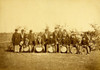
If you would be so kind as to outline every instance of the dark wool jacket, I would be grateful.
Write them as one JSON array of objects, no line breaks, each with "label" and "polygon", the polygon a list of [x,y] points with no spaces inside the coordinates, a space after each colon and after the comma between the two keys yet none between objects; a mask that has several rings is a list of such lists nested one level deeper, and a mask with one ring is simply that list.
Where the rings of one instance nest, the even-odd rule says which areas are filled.
[{"label": "dark wool jacket", "polygon": [[48,44],[56,44],[55,40],[53,38],[49,38],[48,40]]},{"label": "dark wool jacket", "polygon": [[79,44],[79,42],[77,38],[76,37],[74,38],[70,37],[70,43],[73,45]]},{"label": "dark wool jacket", "polygon": [[44,44],[44,43],[43,39],[39,40],[41,39],[37,39],[35,43],[36,43],[36,45],[42,44],[43,46]]},{"label": "dark wool jacket", "polygon": [[25,32],[23,38],[20,32],[20,35],[21,41],[25,41],[25,37],[28,35],[25,34]]},{"label": "dark wool jacket", "polygon": [[32,45],[34,40],[34,36],[33,33],[30,33],[28,34],[29,44]]},{"label": "dark wool jacket", "polygon": [[12,37],[12,41],[13,45],[19,45],[21,38],[19,33],[14,33]]},{"label": "dark wool jacket", "polygon": [[81,43],[81,45],[89,45],[88,40],[82,40]]},{"label": "dark wool jacket", "polygon": [[[50,38],[50,33],[48,32],[47,34],[45,32],[42,37],[44,42],[46,43],[44,44],[48,44],[49,36]],[[47,37],[46,39],[46,34],[47,36]]]},{"label": "dark wool jacket", "polygon": [[70,40],[69,35],[65,35],[67,36],[62,36],[61,43],[63,45],[70,45]]},{"label": "dark wool jacket", "polygon": [[59,42],[59,40],[60,40],[57,32],[53,32],[53,37],[55,41],[55,42]]}]

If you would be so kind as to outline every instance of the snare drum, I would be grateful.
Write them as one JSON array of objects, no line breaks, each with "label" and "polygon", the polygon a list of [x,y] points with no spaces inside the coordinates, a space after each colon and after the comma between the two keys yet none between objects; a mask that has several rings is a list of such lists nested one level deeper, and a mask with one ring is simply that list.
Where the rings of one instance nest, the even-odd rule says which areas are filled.
[{"label": "snare drum", "polygon": [[60,50],[62,53],[68,52],[67,51],[67,47],[65,46],[59,46],[61,47]]},{"label": "snare drum", "polygon": [[95,44],[91,43],[89,45],[92,51],[96,49],[95,46]]},{"label": "snare drum", "polygon": [[30,51],[29,50],[29,46],[25,46],[24,48],[23,46],[23,51],[26,52]]},{"label": "snare drum", "polygon": [[84,55],[85,54],[87,54],[88,50],[88,49],[86,45],[82,45],[81,47],[80,45],[80,53]]},{"label": "snare drum", "polygon": [[76,47],[71,47],[71,52],[72,54],[76,54],[77,52],[77,51]]},{"label": "snare drum", "polygon": [[47,52],[50,52],[51,53],[55,51],[55,48],[54,47],[56,46],[52,45],[47,45]]},{"label": "snare drum", "polygon": [[45,46],[40,45],[36,45],[35,48],[36,52],[42,52],[43,51],[43,47]]},{"label": "snare drum", "polygon": [[86,53],[87,55],[87,51],[85,47],[83,47],[81,51],[81,54],[85,55]]}]

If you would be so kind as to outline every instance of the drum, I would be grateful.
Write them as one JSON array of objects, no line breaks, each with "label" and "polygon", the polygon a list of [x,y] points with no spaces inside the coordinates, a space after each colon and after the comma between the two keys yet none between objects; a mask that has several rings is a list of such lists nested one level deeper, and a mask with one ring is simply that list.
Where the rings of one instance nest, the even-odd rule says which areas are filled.
[{"label": "drum", "polygon": [[81,54],[85,55],[86,53],[87,55],[87,51],[86,48],[83,47],[81,51]]},{"label": "drum", "polygon": [[38,52],[42,52],[43,48],[43,46],[39,45],[34,46],[37,48],[35,49],[37,53]]},{"label": "drum", "polygon": [[25,52],[29,51],[29,46],[27,46],[23,48],[24,53]]},{"label": "drum", "polygon": [[92,51],[96,49],[95,44],[91,43],[89,44],[90,46]]},{"label": "drum", "polygon": [[97,48],[95,46],[91,46],[91,50],[93,51]]},{"label": "drum", "polygon": [[66,46],[61,46],[60,51],[63,53],[67,52],[67,50]]},{"label": "drum", "polygon": [[47,49],[49,53],[50,51],[50,53],[54,52],[54,46],[52,45],[47,45]]},{"label": "drum", "polygon": [[20,44],[21,47],[24,43],[24,41],[21,41]]},{"label": "drum", "polygon": [[71,47],[71,52],[72,54],[76,54],[77,52],[77,51],[76,47]]},{"label": "drum", "polygon": [[19,52],[20,50],[20,46],[19,45],[15,45],[14,50],[14,52]]}]

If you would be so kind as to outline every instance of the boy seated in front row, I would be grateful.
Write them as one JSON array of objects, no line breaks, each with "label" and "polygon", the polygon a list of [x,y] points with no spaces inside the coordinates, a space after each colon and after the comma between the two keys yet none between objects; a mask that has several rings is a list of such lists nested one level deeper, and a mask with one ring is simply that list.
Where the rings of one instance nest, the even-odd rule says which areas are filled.
[{"label": "boy seated in front row", "polygon": [[[49,51],[50,52],[56,52],[57,45],[56,47],[55,42],[55,41],[52,34],[51,33],[49,40],[48,38],[47,50],[46,52],[48,52],[48,49]],[[50,47],[51,49],[50,51],[49,49]]]},{"label": "boy seated in front row", "polygon": [[34,51],[39,51],[37,50],[35,49],[41,47],[43,52],[44,50],[45,52],[44,43],[42,38],[39,34],[36,40],[36,45],[34,47]]},{"label": "boy seated in front row", "polygon": [[82,39],[81,43],[82,47],[85,47],[87,51],[88,54],[89,52],[89,44],[88,40],[84,37],[82,37]]},{"label": "boy seated in front row", "polygon": [[20,43],[21,47],[21,51],[24,52],[29,52],[27,51],[31,52],[31,48],[32,49],[29,44],[29,40],[27,36],[26,36],[24,41],[23,41]]},{"label": "boy seated in front row", "polygon": [[70,38],[70,49],[72,47],[76,47],[77,51],[77,54],[81,53],[79,51],[79,41],[76,36],[76,34],[72,34]]},{"label": "boy seated in front row", "polygon": [[19,52],[20,50],[19,51],[20,45],[19,47],[20,39],[20,34],[18,33],[18,29],[15,29],[15,31],[12,37],[12,41],[14,48],[14,52]]}]

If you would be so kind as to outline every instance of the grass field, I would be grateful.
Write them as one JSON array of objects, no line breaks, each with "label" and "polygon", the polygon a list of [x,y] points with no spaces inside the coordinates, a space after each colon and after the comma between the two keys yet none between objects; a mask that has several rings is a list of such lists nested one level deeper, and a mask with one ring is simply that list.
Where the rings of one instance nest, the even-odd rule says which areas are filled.
[{"label": "grass field", "polygon": [[[74,54],[58,53],[18,53],[10,52],[6,51],[7,47],[7,44],[9,43],[4,43],[0,44],[0,70],[100,70],[100,51],[92,51],[90,54],[86,55]],[[7,37],[6,39],[8,39]]]},{"label": "grass field", "polygon": [[1,53],[0,54],[0,70],[23,70],[21,69],[26,70],[100,70],[100,51],[92,51],[90,54],[86,55],[74,54],[58,53],[19,53],[9,52],[4,49],[5,48],[0,48]]}]

